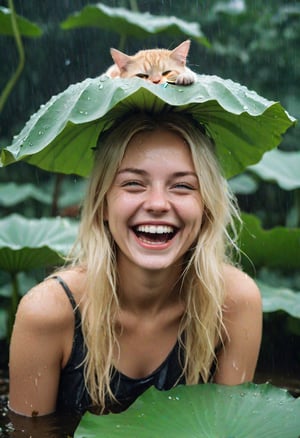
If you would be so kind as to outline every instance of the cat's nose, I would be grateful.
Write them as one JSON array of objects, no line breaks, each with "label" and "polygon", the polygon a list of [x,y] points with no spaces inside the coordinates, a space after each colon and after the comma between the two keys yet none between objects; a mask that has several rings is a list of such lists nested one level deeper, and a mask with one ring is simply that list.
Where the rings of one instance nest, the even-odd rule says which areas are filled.
[{"label": "cat's nose", "polygon": [[152,76],[149,78],[152,83],[159,84],[161,81],[161,76],[155,75],[156,76]]}]

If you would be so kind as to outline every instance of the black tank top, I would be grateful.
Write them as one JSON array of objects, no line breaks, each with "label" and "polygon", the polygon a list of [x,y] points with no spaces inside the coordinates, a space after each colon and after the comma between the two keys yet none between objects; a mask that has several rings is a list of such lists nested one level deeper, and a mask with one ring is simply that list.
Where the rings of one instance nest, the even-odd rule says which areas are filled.
[{"label": "black tank top", "polygon": [[[66,283],[58,276],[53,277],[58,281],[64,290],[68,297],[73,309],[75,318],[75,325],[73,343],[71,354],[66,366],[61,371],[57,402],[57,410],[62,411],[69,411],[83,413],[87,410],[97,411],[91,404],[91,400],[85,385],[84,376],[83,362],[86,352],[86,348],[81,328],[81,315],[72,293]],[[177,384],[184,384],[185,380],[182,375],[183,352],[178,341],[177,341],[171,352],[160,366],[152,373],[144,378],[134,379],[127,376],[116,370],[115,369],[111,381],[111,389],[118,402],[107,402],[107,412],[120,412],[124,410],[135,401],[138,396],[151,386],[155,386],[158,390],[166,390],[170,389]]]}]

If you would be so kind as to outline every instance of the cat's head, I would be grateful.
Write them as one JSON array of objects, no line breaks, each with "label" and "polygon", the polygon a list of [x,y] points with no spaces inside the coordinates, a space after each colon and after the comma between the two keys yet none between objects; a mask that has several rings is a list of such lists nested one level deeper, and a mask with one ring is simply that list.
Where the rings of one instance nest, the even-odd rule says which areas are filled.
[{"label": "cat's head", "polygon": [[139,77],[156,84],[164,83],[166,82],[175,83],[178,76],[186,71],[186,61],[190,46],[190,40],[186,40],[174,49],[173,50],[161,49],[156,49],[142,50],[131,56],[113,48],[111,50],[111,55],[119,71],[119,76],[124,78]]}]

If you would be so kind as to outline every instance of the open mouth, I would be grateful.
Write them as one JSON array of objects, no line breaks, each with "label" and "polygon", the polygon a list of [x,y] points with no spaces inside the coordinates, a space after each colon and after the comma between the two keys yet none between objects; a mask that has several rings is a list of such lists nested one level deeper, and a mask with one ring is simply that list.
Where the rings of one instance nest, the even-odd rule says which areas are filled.
[{"label": "open mouth", "polygon": [[145,243],[154,244],[163,244],[169,241],[174,238],[178,231],[178,229],[174,227],[165,225],[138,225],[140,226],[133,227],[133,231],[138,238]]}]

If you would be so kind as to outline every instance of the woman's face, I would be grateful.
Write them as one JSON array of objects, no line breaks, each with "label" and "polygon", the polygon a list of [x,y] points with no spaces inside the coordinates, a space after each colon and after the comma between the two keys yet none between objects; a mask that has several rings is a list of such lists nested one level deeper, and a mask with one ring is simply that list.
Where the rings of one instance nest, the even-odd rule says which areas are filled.
[{"label": "woman's face", "polygon": [[106,198],[107,203],[105,218],[108,222],[109,228],[117,246],[117,254],[118,262],[129,269],[133,266],[152,271],[168,269],[182,262],[184,255],[194,243],[198,235],[201,225],[203,213],[203,203],[200,195],[198,179],[194,167],[189,148],[183,139],[175,133],[167,130],[157,130],[153,132],[143,132],[135,135],[129,143],[119,169]]}]

